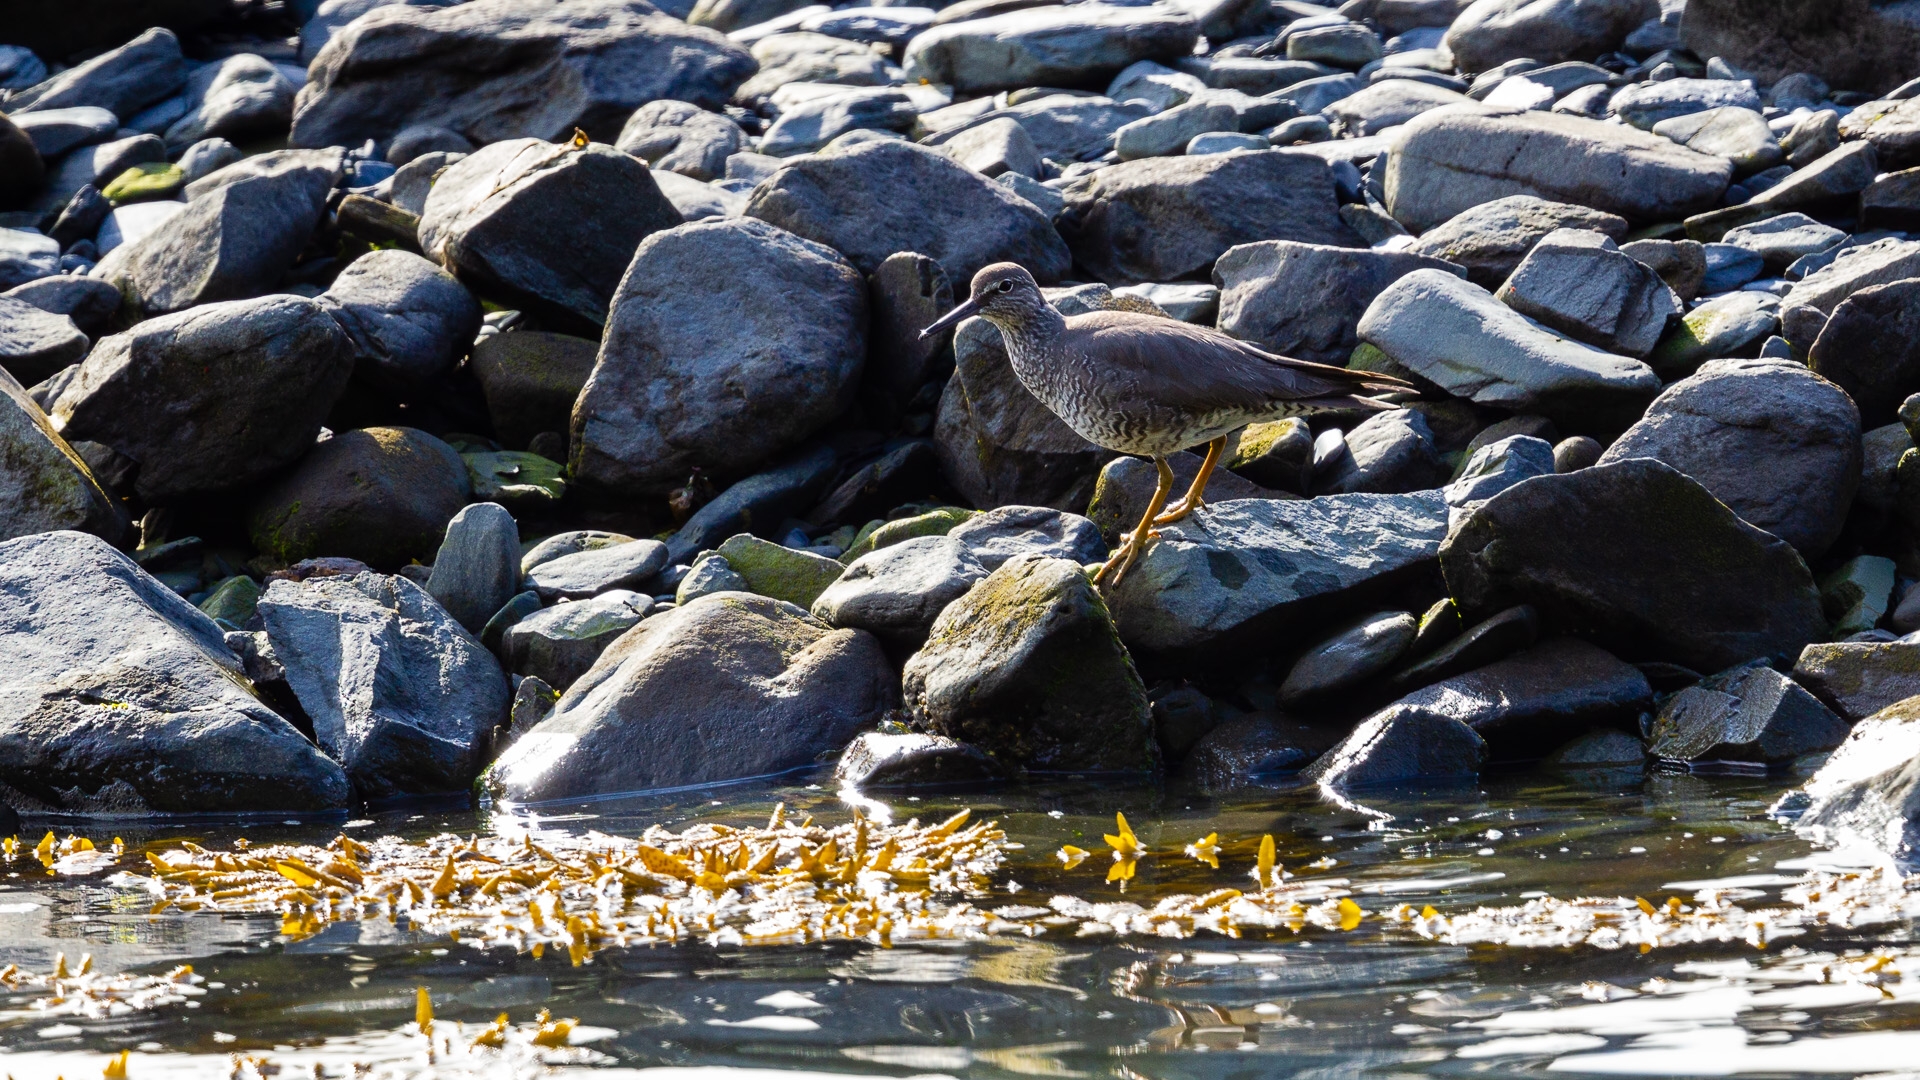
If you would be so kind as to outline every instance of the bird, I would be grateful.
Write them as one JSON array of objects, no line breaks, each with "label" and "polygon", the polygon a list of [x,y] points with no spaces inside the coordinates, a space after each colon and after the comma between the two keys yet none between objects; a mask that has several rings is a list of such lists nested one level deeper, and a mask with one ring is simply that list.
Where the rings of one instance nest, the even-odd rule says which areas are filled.
[{"label": "bird", "polygon": [[[1102,310],[1067,317],[1046,300],[1032,274],[1014,262],[984,266],[973,278],[968,299],[925,328],[920,335],[925,340],[973,316],[984,318],[1001,332],[1013,371],[1023,386],[1074,431],[1093,444],[1125,454],[1151,458],[1159,480],[1143,518],[1094,575],[1095,587],[1114,588],[1157,535],[1156,527],[1184,519],[1203,505],[1203,493],[1231,433],[1251,423],[1332,411],[1385,411],[1400,407],[1365,394],[1413,391],[1413,385],[1389,375],[1329,366],[1276,355],[1220,331],[1136,311]],[[1168,456],[1205,442],[1207,451],[1199,471],[1183,498],[1168,508],[1175,479]]]}]

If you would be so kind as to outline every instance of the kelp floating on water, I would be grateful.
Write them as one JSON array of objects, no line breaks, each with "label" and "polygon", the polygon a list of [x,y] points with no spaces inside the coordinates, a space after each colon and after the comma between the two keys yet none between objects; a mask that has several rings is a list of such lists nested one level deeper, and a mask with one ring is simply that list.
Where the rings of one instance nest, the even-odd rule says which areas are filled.
[{"label": "kelp floating on water", "polygon": [[64,954],[57,954],[53,969],[45,974],[27,971],[10,964],[0,969],[0,988],[9,994],[35,992],[42,993],[28,1007],[35,1016],[68,1016],[89,1019],[104,1019],[180,1003],[207,992],[200,984],[207,981],[186,964],[159,975],[96,972],[92,967],[91,956],[83,956],[78,963],[70,966]]}]

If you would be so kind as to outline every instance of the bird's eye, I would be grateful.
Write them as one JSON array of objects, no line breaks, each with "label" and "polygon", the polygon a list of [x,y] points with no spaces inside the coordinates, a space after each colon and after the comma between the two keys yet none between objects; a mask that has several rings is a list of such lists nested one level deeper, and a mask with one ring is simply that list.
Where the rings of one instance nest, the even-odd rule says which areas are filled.
[{"label": "bird's eye", "polygon": [[1000,292],[1010,292],[1015,284],[1012,280],[1003,280],[998,287]]}]

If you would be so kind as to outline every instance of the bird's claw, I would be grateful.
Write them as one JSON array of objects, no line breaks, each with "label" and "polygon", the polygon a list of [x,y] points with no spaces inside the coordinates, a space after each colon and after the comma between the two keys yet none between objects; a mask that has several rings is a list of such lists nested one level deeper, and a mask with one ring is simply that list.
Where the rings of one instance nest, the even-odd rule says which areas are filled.
[{"label": "bird's claw", "polygon": [[1149,542],[1161,535],[1156,531],[1149,531],[1144,538],[1137,534],[1130,534],[1119,549],[1115,551],[1095,574],[1092,581],[1095,587],[1103,590],[1117,587],[1126,572],[1137,560]]},{"label": "bird's claw", "polygon": [[1199,500],[1182,499],[1180,502],[1169,508],[1162,514],[1154,518],[1152,523],[1157,526],[1175,523],[1189,516],[1204,504]]}]

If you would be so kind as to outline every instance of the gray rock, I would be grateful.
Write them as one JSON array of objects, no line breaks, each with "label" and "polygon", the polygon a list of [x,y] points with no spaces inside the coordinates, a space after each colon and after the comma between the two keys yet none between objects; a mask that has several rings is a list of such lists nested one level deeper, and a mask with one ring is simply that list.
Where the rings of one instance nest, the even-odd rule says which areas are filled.
[{"label": "gray rock", "polygon": [[1654,757],[1681,762],[1738,762],[1785,766],[1803,755],[1834,749],[1847,737],[1848,725],[1804,689],[1768,667],[1755,665],[1735,668],[1710,677],[1673,695],[1662,704],[1652,729],[1649,751]]},{"label": "gray rock", "polygon": [[1112,591],[1112,605],[1121,634],[1131,648],[1153,654],[1175,654],[1200,660],[1224,661],[1253,650],[1268,651],[1422,572],[1430,573],[1446,530],[1446,508],[1439,491],[1404,495],[1334,495],[1304,501],[1240,500],[1206,506],[1181,522],[1160,528],[1161,536]]},{"label": "gray rock", "polygon": [[401,167],[388,182],[391,203],[417,216],[424,212],[426,200],[434,181],[440,172],[466,157],[468,153],[438,151],[421,155]]},{"label": "gray rock", "polygon": [[647,161],[653,168],[681,174],[704,182],[724,177],[727,157],[745,148],[746,134],[728,117],[679,101],[655,101],[642,106],[626,119],[615,144],[618,149]]},{"label": "gray rock", "polygon": [[949,530],[945,536],[963,544],[987,571],[995,570],[1013,558],[1028,555],[1064,559],[1082,565],[1104,559],[1108,549],[1095,522],[1079,515],[1045,507],[1010,505],[977,514]]},{"label": "gray rock", "polygon": [[1340,121],[1344,131],[1356,136],[1368,136],[1405,123],[1430,110],[1471,101],[1462,93],[1411,79],[1389,79],[1366,87],[1326,105],[1319,111]]},{"label": "gray rock", "polygon": [[298,59],[302,67],[310,66],[322,48],[343,28],[374,9],[393,3],[404,3],[422,7],[448,7],[458,0],[321,0],[300,28],[300,49]]},{"label": "gray rock", "polygon": [[957,161],[984,176],[995,177],[1011,172],[1032,178],[1043,174],[1039,149],[1024,127],[1014,117],[1002,116],[964,129],[943,144],[945,151]]},{"label": "gray rock", "polygon": [[[1793,285],[1783,302],[1785,308],[1810,307],[1823,316],[1831,314],[1843,300],[1862,289],[1920,276],[1920,241],[1886,238],[1865,245],[1844,248],[1829,265],[1805,276]],[[1817,326],[1804,338],[1809,346],[1819,331]],[[1789,338],[1799,342],[1789,327]]]},{"label": "gray rock", "polygon": [[1881,167],[1891,169],[1906,168],[1920,163],[1920,106],[1911,98],[1899,100],[1883,100],[1864,103],[1848,112],[1836,125],[1836,134],[1840,139],[1861,140],[1872,148]]},{"label": "gray rock", "polygon": [[421,588],[405,578],[365,573],[270,583],[257,608],[290,686],[313,723],[315,741],[344,768],[362,798],[464,791],[481,768],[495,727],[507,721],[511,690],[496,660]]},{"label": "gray rock", "polygon": [[11,295],[0,295],[0,367],[25,386],[34,385],[83,358],[91,344],[67,315],[51,313]]},{"label": "gray rock", "polygon": [[714,218],[739,216],[745,209],[747,197],[740,193],[664,170],[657,170],[652,174],[656,183],[684,220],[689,222]]},{"label": "gray rock", "polygon": [[1891,422],[1905,397],[1920,383],[1920,338],[1916,338],[1916,320],[1920,320],[1920,280],[1908,279],[1857,290],[1837,305],[1813,343],[1806,362],[1814,372],[1838,385],[1859,406],[1862,423],[1871,426]]},{"label": "gray rock", "polygon": [[850,743],[836,765],[834,779],[839,784],[864,790],[899,788],[919,790],[929,785],[973,784],[1003,778],[1004,769],[977,747],[939,735],[864,733]]},{"label": "gray rock", "polygon": [[585,674],[609,645],[648,616],[653,603],[651,598],[626,590],[612,590],[591,598],[559,604],[528,616],[503,631],[499,653],[508,672],[538,678],[550,686],[563,691]]},{"label": "gray rock", "polygon": [[888,257],[868,279],[869,318],[868,353],[859,396],[871,415],[884,419],[904,416],[926,382],[938,378],[952,359],[951,340],[922,340],[919,331],[950,311],[954,303],[953,284],[937,261],[914,252],[900,252]]},{"label": "gray rock", "polygon": [[420,256],[400,250],[373,251],[351,262],[319,299],[354,342],[359,374],[399,389],[414,389],[453,369],[471,345],[482,321],[480,305],[454,277]]},{"label": "gray rock", "polygon": [[726,558],[717,554],[712,554],[698,560],[678,584],[675,594],[675,604],[682,606],[707,595],[725,592],[753,592],[745,576],[734,571]]},{"label": "gray rock", "polygon": [[1469,781],[1476,778],[1488,752],[1484,740],[1462,721],[1420,709],[1391,706],[1361,722],[1346,739],[1316,760],[1302,774],[1302,779],[1316,784],[1324,794],[1337,799],[1351,792],[1392,787]]},{"label": "gray rock", "polygon": [[1649,131],[1661,121],[1723,108],[1740,108],[1757,114],[1762,105],[1760,97],[1749,81],[1722,79],[1676,78],[1664,81],[1637,83],[1623,88],[1611,98],[1610,112],[1634,127]]},{"label": "gray rock", "polygon": [[[1442,491],[1449,508],[1450,528],[1459,525],[1480,504],[1520,482],[1535,476],[1571,470],[1560,468],[1560,450],[1539,438],[1523,435],[1512,435],[1473,449],[1457,475]],[[1596,442],[1592,454],[1596,460],[1601,453]]]},{"label": "gray rock", "polygon": [[48,73],[47,65],[28,47],[8,45],[0,48],[0,90],[24,90],[44,81]]},{"label": "gray rock", "polygon": [[345,556],[385,570],[430,558],[441,544],[448,521],[470,500],[471,484],[465,463],[449,445],[426,433],[410,428],[375,427],[344,432],[314,446],[298,466],[258,492],[247,509],[247,528],[256,550],[285,564],[322,556]]},{"label": "gray rock", "polygon": [[1617,215],[1526,195],[1516,195],[1497,199],[1470,208],[1425,232],[1408,251],[1466,267],[1468,279],[1490,290],[1500,286],[1538,242],[1558,229],[1575,229],[1599,232],[1616,241],[1627,233],[1627,221]]},{"label": "gray rock", "polygon": [[572,473],[583,486],[605,493],[662,494],[684,483],[694,464],[725,476],[743,474],[791,448],[844,410],[853,398],[865,356],[866,288],[860,276],[833,251],[753,219],[730,219],[687,224],[650,238],[636,252],[614,304],[598,364],[572,415]]},{"label": "gray rock", "polygon": [[1199,28],[1183,10],[1169,6],[1130,7],[1094,5],[1090,6],[1032,8],[934,26],[907,43],[904,59],[907,79],[953,85],[956,95],[976,96],[984,92],[1033,86],[1073,86],[1104,80],[1138,59],[1170,61],[1191,53]]},{"label": "gray rock", "polygon": [[1164,112],[1203,95],[1208,83],[1196,74],[1173,68],[1151,60],[1141,60],[1129,65],[1118,73],[1106,87],[1105,96],[1116,101],[1144,102],[1154,113]]},{"label": "gray rock", "polygon": [[562,697],[551,716],[513,745],[489,771],[487,785],[496,798],[522,803],[700,784],[780,773],[812,765],[822,755],[838,751],[861,730],[873,727],[897,700],[894,677],[877,641],[860,630],[833,630],[788,603],[742,593],[722,593],[705,597],[648,619],[616,641]]},{"label": "gray rock", "polygon": [[96,536],[59,530],[0,543],[0,634],[9,660],[0,677],[0,783],[8,802],[55,812],[122,814],[342,810],[353,796],[343,772],[253,693],[243,666],[215,623]]},{"label": "gray rock", "polygon": [[527,584],[549,602],[556,599],[583,600],[614,589],[637,590],[668,566],[668,548],[663,542],[648,539],[577,552],[536,564],[525,572]]},{"label": "gray rock", "polygon": [[1820,844],[1837,846],[1878,848],[1911,865],[1920,853],[1920,745],[1920,702],[1900,701],[1859,722],[1836,751],[1800,791],[1781,801],[1805,806],[1794,827]]},{"label": "gray rock", "polygon": [[1639,768],[1645,765],[1646,749],[1639,738],[1617,729],[1603,728],[1588,732],[1554,751],[1541,761],[1540,768],[1580,772],[1609,771],[1618,768]]},{"label": "gray rock", "polygon": [[475,503],[462,508],[447,524],[446,534],[432,563],[433,571],[424,587],[460,625],[477,634],[519,590],[519,532],[513,517],[505,508],[493,503]]},{"label": "gray rock", "polygon": [[192,496],[241,491],[292,463],[307,451],[352,371],[352,345],[320,305],[300,297],[284,295],[206,305],[149,320],[98,342],[48,410],[67,439],[99,442],[138,466],[132,488],[149,506]]},{"label": "gray rock", "polygon": [[188,81],[188,65],[181,52],[179,40],[171,30],[155,26],[124,44],[68,69],[32,87],[8,96],[8,113],[88,106],[104,108],[118,117],[132,117],[146,107],[173,94]]},{"label": "gray rock", "polygon": [[396,133],[386,149],[383,160],[400,167],[432,154],[467,155],[476,148],[464,135],[446,128],[430,125],[412,125]]},{"label": "gray rock", "polygon": [[1000,566],[942,612],[933,625],[926,646],[906,663],[903,692],[908,707],[932,733],[973,743],[1003,762],[1037,770],[1141,771],[1153,768],[1157,758],[1149,705],[1143,687],[1103,601],[1078,562],[1035,555],[1019,557]]},{"label": "gray rock", "polygon": [[1047,218],[1024,199],[934,150],[890,140],[840,146],[791,161],[754,190],[745,213],[837,250],[862,273],[873,273],[884,259],[898,251],[916,251],[936,259],[954,281],[968,281],[983,266],[1000,261],[1020,262],[1044,284],[1056,280],[1068,271],[1071,255]]},{"label": "gray rock", "polygon": [[76,106],[18,113],[10,118],[18,128],[26,133],[43,159],[51,160],[75,148],[105,140],[119,128],[119,120],[110,110],[96,106]]},{"label": "gray rock", "polygon": [[33,231],[0,228],[0,287],[10,289],[59,273],[60,245],[50,238]]},{"label": "gray rock", "polygon": [[760,151],[772,155],[785,157],[814,152],[842,135],[859,130],[904,133],[912,130],[918,114],[912,101],[904,92],[884,87],[854,89],[805,101],[784,110],[762,139]]},{"label": "gray rock", "polygon": [[0,298],[24,302],[44,312],[68,316],[83,334],[98,335],[107,328],[109,321],[119,308],[122,295],[111,283],[81,275],[53,275],[15,286],[2,294]]},{"label": "gray rock", "polygon": [[1365,86],[1359,78],[1351,74],[1341,73],[1303,80],[1273,93],[1273,99],[1284,103],[1300,114],[1313,115],[1321,113],[1335,103],[1359,92]]},{"label": "gray rock", "polygon": [[759,65],[760,70],[735,91],[736,99],[743,102],[755,101],[790,83],[807,82],[831,83],[850,86],[885,85],[889,82],[886,59],[868,45],[816,33],[793,32],[771,34],[752,43],[749,50]]},{"label": "gray rock", "polygon": [[[1785,154],[1761,114],[1753,108],[1736,105],[1728,105],[1671,117],[1654,123],[1650,129],[1653,133],[1670,139],[1697,152],[1725,157],[1733,162],[1736,172],[1743,175],[1770,168],[1780,163]],[[1670,86],[1672,82],[1647,85]]]},{"label": "gray rock", "polygon": [[1842,642],[1810,644],[1801,652],[1793,668],[1793,678],[1849,723],[1856,723],[1904,699],[1920,694],[1920,644],[1906,641],[1887,642]]},{"label": "gray rock", "polygon": [[622,534],[598,530],[570,530],[551,535],[537,542],[520,557],[520,574],[523,578],[539,566],[564,556],[587,551],[594,551],[629,543],[636,538]]},{"label": "gray rock", "polygon": [[1618,48],[1626,36],[1646,21],[1660,18],[1660,5],[1654,0],[1602,0],[1598,3],[1575,0],[1477,0],[1452,21],[1444,40],[1461,71],[1483,72],[1507,60],[1523,56],[1548,63],[1560,60],[1589,58]]},{"label": "gray rock", "polygon": [[115,545],[125,537],[128,523],[119,503],[102,490],[82,459],[52,426],[42,410],[12,376],[0,370],[0,541],[62,529],[91,533]]},{"label": "gray rock", "polygon": [[517,330],[483,337],[474,343],[468,365],[480,384],[496,436],[509,448],[524,447],[541,432],[567,432],[573,407],[597,360],[598,343],[590,339],[532,330]]},{"label": "gray rock", "polygon": [[1179,153],[1193,138],[1208,132],[1234,130],[1238,125],[1237,111],[1225,101],[1193,100],[1172,107],[1162,112],[1126,124],[1115,133],[1114,145],[1116,154],[1124,161]]},{"label": "gray rock", "polygon": [[1345,734],[1345,730],[1316,726],[1312,727],[1269,716],[1255,715],[1225,720],[1202,735],[1187,752],[1180,777],[1206,791],[1222,791],[1259,783],[1262,779],[1295,774],[1315,760]]},{"label": "gray rock", "polygon": [[1737,289],[1760,276],[1764,268],[1764,259],[1756,252],[1730,244],[1709,243],[1702,246],[1706,262],[1706,273],[1702,282],[1702,292],[1709,295]]},{"label": "gray rock", "polygon": [[1395,611],[1367,616],[1355,625],[1308,649],[1290,668],[1279,690],[1282,705],[1296,707],[1359,685],[1392,669],[1413,645],[1417,623],[1411,613]]},{"label": "gray rock", "polygon": [[1447,537],[1440,556],[1449,591],[1465,615],[1475,619],[1520,604],[1533,604],[1550,630],[1575,631],[1627,659],[1662,660],[1711,671],[1759,656],[1788,657],[1825,631],[1818,594],[1805,564],[1790,545],[1742,521],[1704,487],[1660,461],[1631,459],[1522,482],[1485,503]]},{"label": "gray rock", "polygon": [[1077,179],[1063,189],[1068,204],[1059,226],[1078,264],[1112,285],[1175,280],[1206,272],[1220,255],[1235,245],[1265,240],[1286,240],[1343,247],[1357,246],[1357,238],[1338,216],[1332,172],[1323,160],[1305,152],[1279,150],[1197,157],[1163,158],[1118,164]]},{"label": "gray rock", "polygon": [[1370,29],[1357,23],[1344,22],[1330,25],[1322,25],[1289,32],[1285,37],[1286,55],[1289,60],[1318,62],[1349,69],[1360,67],[1382,56],[1381,39]]},{"label": "gray rock", "polygon": [[700,0],[686,16],[691,23],[723,32],[756,27],[770,21],[793,22],[796,15],[802,19],[809,6],[805,0]]},{"label": "gray rock", "polygon": [[1787,163],[1796,169],[1806,165],[1838,148],[1840,143],[1839,120],[1835,112],[1820,110],[1803,115],[1779,140]]},{"label": "gray rock", "polygon": [[774,467],[733,484],[712,501],[697,510],[669,541],[669,564],[687,563],[700,551],[714,548],[733,535],[799,515],[812,505],[834,476],[838,458],[830,447],[814,446],[803,449]]},{"label": "gray rock", "polygon": [[1606,725],[1631,725],[1653,705],[1653,692],[1644,673],[1602,649],[1575,637],[1552,638],[1484,666],[1436,682],[1403,697],[1394,706],[1457,719],[1485,739],[1495,760],[1533,759],[1584,730]]},{"label": "gray rock", "polygon": [[1481,288],[1444,271],[1416,270],[1387,287],[1369,306],[1358,325],[1357,336],[1403,366],[1460,398],[1511,410],[1538,413],[1575,427],[1623,422],[1638,414],[1659,388],[1658,376],[1644,363],[1560,337],[1505,306]]},{"label": "gray rock", "polygon": [[1804,256],[1827,251],[1847,241],[1850,237],[1844,231],[1822,224],[1800,213],[1789,213],[1729,229],[1723,236],[1722,243],[1750,251],[1760,256],[1766,269],[1777,273]]},{"label": "gray rock", "polygon": [[1027,133],[1041,157],[1062,164],[1099,159],[1110,150],[1118,129],[1151,113],[1144,101],[1117,102],[1105,97],[1087,97],[1053,94],[987,112],[965,124],[928,136],[927,145],[941,145],[959,138],[969,129],[1004,119],[1016,120]]},{"label": "gray rock", "polygon": [[1663,138],[1623,126],[1563,114],[1539,112],[1499,113],[1479,107],[1458,106],[1426,113],[1409,122],[1391,147],[1383,180],[1386,207],[1404,226],[1421,233],[1466,210],[1511,195],[1527,195],[1579,205],[1639,221],[1670,221],[1716,205],[1730,180],[1733,165],[1723,158],[1696,153]]},{"label": "gray rock", "polygon": [[1231,247],[1214,263],[1213,280],[1221,290],[1218,328],[1283,356],[1343,366],[1357,342],[1355,327],[1366,306],[1391,283],[1418,268],[1463,273],[1445,260],[1408,251],[1382,251],[1283,241],[1264,241]]},{"label": "gray rock", "polygon": [[851,563],[844,574],[819,595],[812,605],[812,615],[830,625],[866,630],[890,645],[915,651],[925,643],[929,630],[942,610],[987,576],[988,569],[966,544],[949,536],[920,536],[865,554]]},{"label": "gray rock", "polygon": [[1431,429],[1422,415],[1406,408],[1375,414],[1343,434],[1346,450],[1324,469],[1318,469],[1316,488],[1323,493],[1343,494],[1361,492],[1398,494],[1435,488],[1444,479],[1445,469]]},{"label": "gray rock", "polygon": [[1689,303],[1700,294],[1706,270],[1704,246],[1697,241],[1648,239],[1629,242],[1620,246],[1621,252],[1654,270],[1674,292],[1681,302]]},{"label": "gray rock", "polygon": [[1720,360],[1702,366],[1698,373],[1667,388],[1648,409],[1645,417],[1614,441],[1600,461],[1602,465],[1637,457],[1657,459],[1692,477],[1746,521],[1788,542],[1810,560],[1822,554],[1838,537],[1859,481],[1861,424],[1858,409],[1842,390],[1790,360]]},{"label": "gray rock", "polygon": [[1692,374],[1703,362],[1746,352],[1780,328],[1781,303],[1778,298],[1764,292],[1740,291],[1713,298],[1694,308],[1673,325],[1646,361],[1664,379],[1680,379]]},{"label": "gray rock", "polygon": [[1849,142],[1801,167],[1751,200],[1754,205],[1782,209],[1801,207],[1815,208],[1856,195],[1868,187],[1880,173],[1880,163],[1871,143]]},{"label": "gray rock", "polygon": [[1658,342],[1669,320],[1681,314],[1667,285],[1653,270],[1620,252],[1611,239],[1597,232],[1561,228],[1541,240],[1494,295],[1505,305],[1558,331],[1607,352],[1644,359]]},{"label": "gray rock", "polygon": [[[1156,490],[1158,480],[1157,469],[1145,459],[1119,455],[1102,467],[1091,499],[1087,506],[1087,515],[1109,544],[1118,544],[1124,534],[1136,528]],[[1216,468],[1209,478],[1202,498],[1210,504],[1239,499],[1293,498],[1289,491],[1268,489],[1225,468]],[[1190,488],[1204,459],[1199,454],[1183,451],[1169,456],[1168,462],[1175,475],[1173,491],[1182,494]],[[1295,484],[1309,463],[1296,458]],[[1305,451],[1311,452],[1310,438]]]},{"label": "gray rock", "polygon": [[418,226],[421,249],[481,295],[540,315],[557,329],[596,334],[608,316],[608,305],[637,246],[647,235],[679,225],[682,217],[656,186],[645,164],[606,145],[551,145],[532,138],[496,142],[450,166],[432,185]]},{"label": "gray rock", "polygon": [[186,91],[193,104],[185,115],[166,128],[164,139],[171,148],[183,148],[209,137],[245,138],[263,135],[278,135],[286,130],[291,121],[296,88],[274,64],[259,55],[242,52],[196,70],[188,79]]},{"label": "gray rock", "polygon": [[295,146],[357,145],[368,138],[383,141],[409,126],[432,125],[456,131],[480,145],[521,138],[554,139],[578,125],[605,139],[641,104],[668,97],[717,110],[757,68],[747,51],[712,31],[660,14],[652,4],[624,0],[478,0],[448,8],[387,5],[343,28],[314,58],[297,100],[291,135]]},{"label": "gray rock", "polygon": [[1209,132],[1194,136],[1187,145],[1185,152],[1189,155],[1199,155],[1272,149],[1272,142],[1264,135],[1227,132]]},{"label": "gray rock", "polygon": [[27,203],[27,208],[45,215],[56,213],[66,206],[81,189],[89,185],[102,188],[130,167],[166,160],[165,144],[156,136],[140,134],[83,147],[70,152],[51,170],[37,196]]}]

